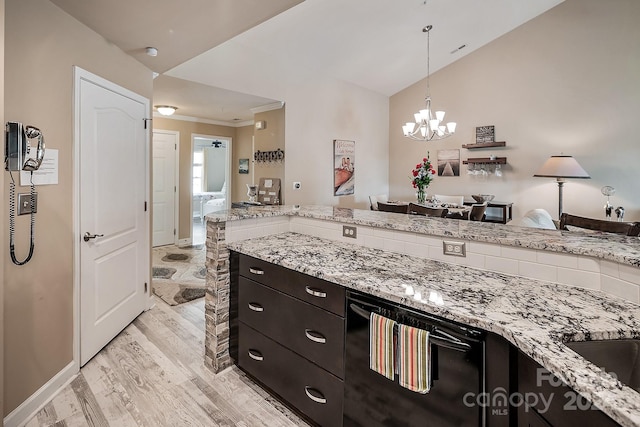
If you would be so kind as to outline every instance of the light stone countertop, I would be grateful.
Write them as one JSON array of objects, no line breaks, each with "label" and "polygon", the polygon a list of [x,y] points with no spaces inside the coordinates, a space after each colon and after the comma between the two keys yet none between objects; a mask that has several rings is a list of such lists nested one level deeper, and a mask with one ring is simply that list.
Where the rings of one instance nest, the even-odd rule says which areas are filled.
[{"label": "light stone countertop", "polygon": [[306,206],[297,207],[286,205],[284,206],[260,206],[245,208],[238,208],[207,215],[209,221],[222,222],[254,218],[282,216],[297,216],[415,233],[441,237],[454,238],[555,252],[589,256],[634,266],[640,268],[640,238],[615,235],[609,233],[548,230],[501,224],[426,217],[422,216],[326,206]]},{"label": "light stone countertop", "polygon": [[[229,249],[397,303],[496,333],[505,338],[585,397],[622,426],[640,426],[640,394],[621,383],[565,346],[563,342],[571,340],[628,338],[640,338],[640,306],[602,292],[577,288],[415,257],[294,233],[285,233],[230,243]],[[591,255],[598,250],[594,241],[608,247],[599,237],[584,238],[587,242],[569,238],[556,231],[528,233],[515,228],[488,226],[489,232],[464,221],[456,228],[446,220],[421,222],[402,215],[359,211],[354,211],[353,223],[371,225],[387,222],[389,228],[419,232],[426,229],[432,234],[502,243],[511,241],[515,245],[543,249],[549,246]],[[332,208],[302,208],[291,212],[303,216],[332,218]],[[626,260],[635,257],[637,263],[640,248],[636,246],[619,256]],[[232,211],[228,214],[227,219],[238,219],[256,214]],[[264,211],[261,216],[292,214],[276,208],[272,211]],[[409,286],[423,297],[419,300],[406,294]],[[611,250],[624,243],[613,242]]]}]

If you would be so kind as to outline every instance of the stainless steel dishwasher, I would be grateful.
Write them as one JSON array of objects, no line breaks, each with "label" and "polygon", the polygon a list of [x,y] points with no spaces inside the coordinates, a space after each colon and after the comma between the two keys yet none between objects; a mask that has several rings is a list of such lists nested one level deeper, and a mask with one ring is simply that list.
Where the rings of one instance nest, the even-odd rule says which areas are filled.
[{"label": "stainless steel dishwasher", "polygon": [[[485,392],[485,332],[437,317],[418,312],[412,309],[355,292],[349,292],[347,296],[347,325],[346,344],[344,422],[344,427],[405,426],[486,426],[486,409],[476,404],[476,397]],[[369,320],[371,311],[401,323],[430,331],[432,385],[428,394],[415,393],[400,386],[397,378],[393,382],[369,368]]]}]

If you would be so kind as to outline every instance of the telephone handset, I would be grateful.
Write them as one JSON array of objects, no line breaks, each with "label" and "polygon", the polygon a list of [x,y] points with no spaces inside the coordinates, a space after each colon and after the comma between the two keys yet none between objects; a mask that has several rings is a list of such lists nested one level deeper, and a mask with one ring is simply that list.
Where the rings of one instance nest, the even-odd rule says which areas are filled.
[{"label": "telephone handset", "polygon": [[[34,234],[35,224],[35,201],[36,197],[35,186],[33,182],[33,171],[38,170],[41,165],[44,158],[45,148],[45,144],[43,134],[38,128],[29,125],[25,127],[20,122],[6,122],[5,149],[5,169],[10,172],[11,182],[10,181],[9,210],[10,252],[12,262],[17,265],[24,265],[31,259],[34,249],[35,238]],[[14,237],[15,231],[15,182],[13,176],[12,171],[27,171],[31,172],[31,184],[30,201],[31,207],[30,230],[30,248],[28,256],[21,262],[16,258],[15,251]],[[31,150],[30,143],[31,139],[37,139],[37,145],[35,157],[29,156]]]}]

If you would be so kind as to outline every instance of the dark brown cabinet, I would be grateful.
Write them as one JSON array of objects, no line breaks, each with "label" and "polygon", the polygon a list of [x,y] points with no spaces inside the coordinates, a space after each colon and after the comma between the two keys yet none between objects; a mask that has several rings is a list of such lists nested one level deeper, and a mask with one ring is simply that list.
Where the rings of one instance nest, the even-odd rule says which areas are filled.
[{"label": "dark brown cabinet", "polygon": [[520,401],[517,409],[518,419],[518,426],[526,427],[569,426],[598,427],[607,427],[620,426],[617,423],[556,377],[552,375],[538,363],[521,352],[518,352],[517,364],[518,394],[524,401]]},{"label": "dark brown cabinet", "polygon": [[233,352],[238,366],[310,420],[322,426],[342,426],[345,328],[344,308],[345,304],[345,288],[248,256],[233,254],[231,263],[236,265],[239,274],[232,278],[232,303],[235,319],[229,319],[238,326],[231,329],[237,333],[237,352]]}]

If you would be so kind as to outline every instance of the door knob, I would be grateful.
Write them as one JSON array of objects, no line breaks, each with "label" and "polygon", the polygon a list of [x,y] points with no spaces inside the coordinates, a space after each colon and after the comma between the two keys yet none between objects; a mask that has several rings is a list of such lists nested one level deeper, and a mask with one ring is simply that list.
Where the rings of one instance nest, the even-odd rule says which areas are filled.
[{"label": "door knob", "polygon": [[87,231],[83,237],[83,239],[86,243],[87,242],[92,239],[94,239],[98,237],[102,237],[105,235],[103,234],[93,234],[93,235],[88,232]]}]

